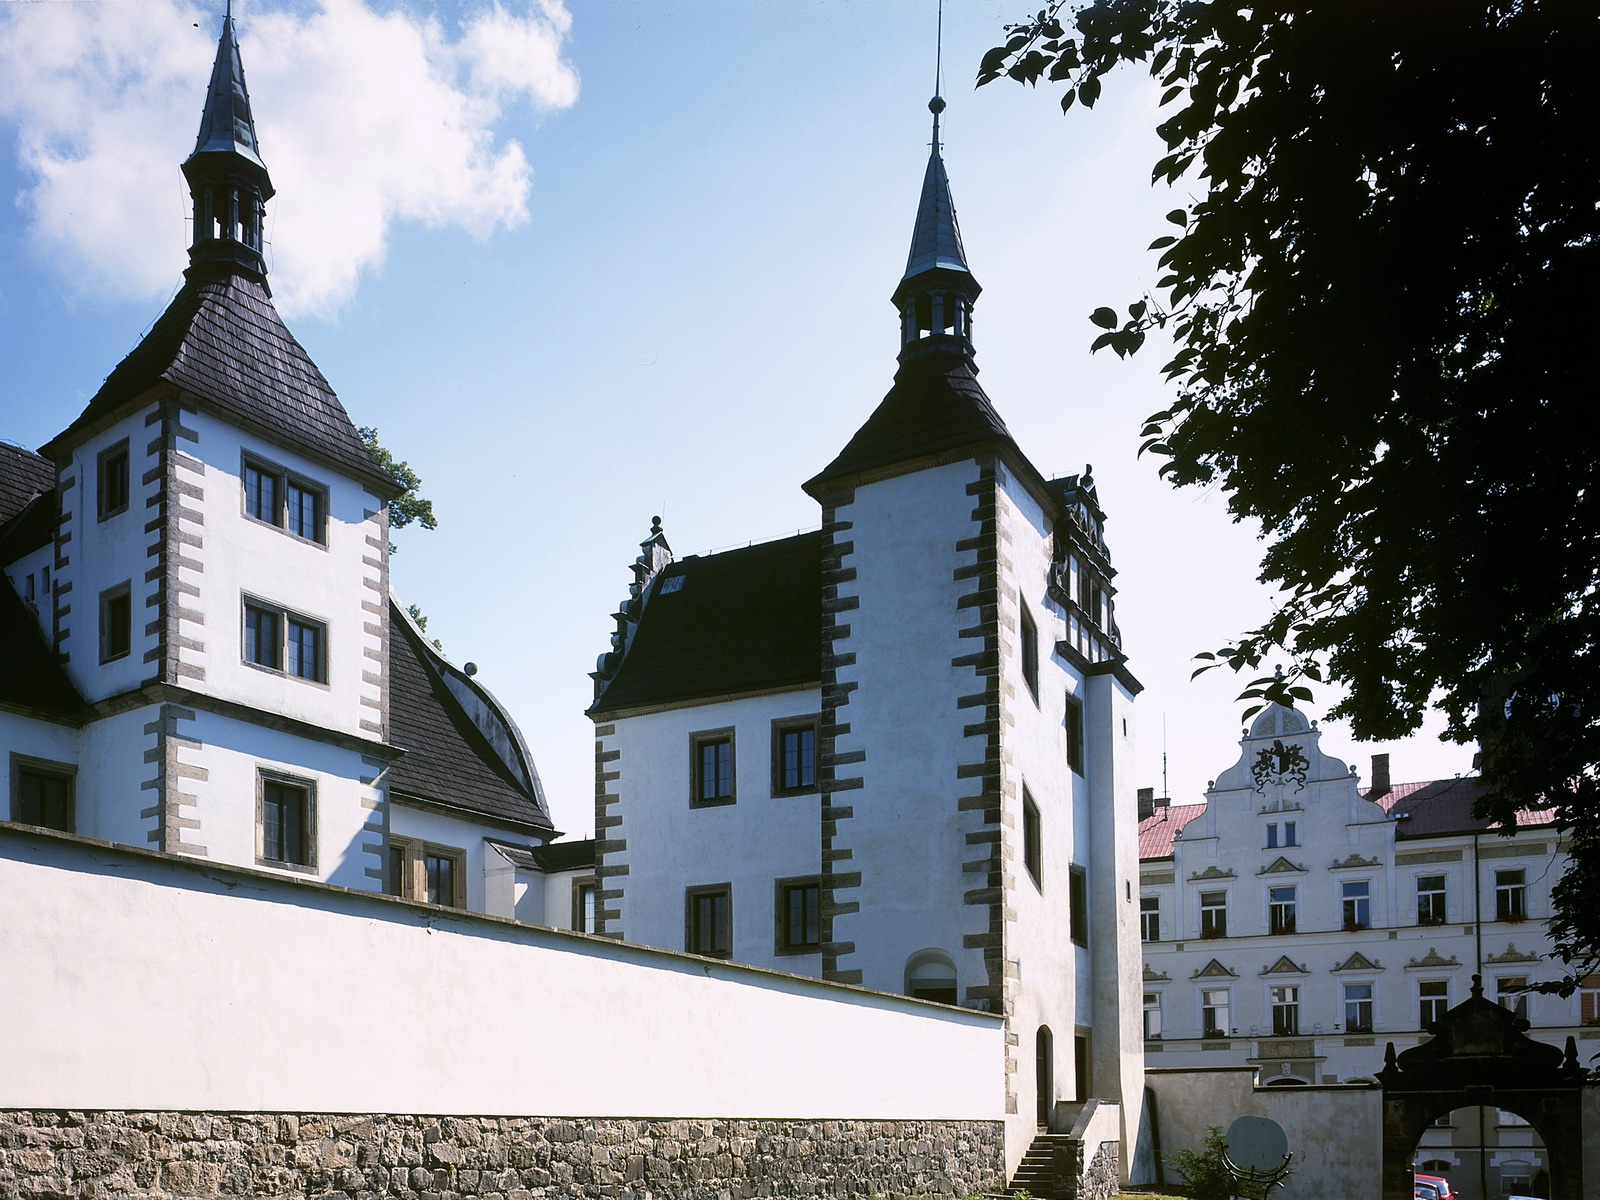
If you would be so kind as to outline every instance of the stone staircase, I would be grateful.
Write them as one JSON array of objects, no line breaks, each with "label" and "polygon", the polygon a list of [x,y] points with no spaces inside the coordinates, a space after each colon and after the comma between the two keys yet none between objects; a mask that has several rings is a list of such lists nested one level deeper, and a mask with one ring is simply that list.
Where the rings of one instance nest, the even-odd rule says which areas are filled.
[{"label": "stone staircase", "polygon": [[[1037,1200],[1072,1200],[1076,1185],[1071,1172],[1077,1157],[1073,1149],[1076,1140],[1069,1134],[1040,1133],[1030,1145],[1008,1186],[1008,1195],[1024,1191]],[[1059,1150],[1063,1168],[1068,1173],[1062,1181],[1068,1190],[1066,1194],[1059,1193],[1056,1186],[1056,1165]]]}]

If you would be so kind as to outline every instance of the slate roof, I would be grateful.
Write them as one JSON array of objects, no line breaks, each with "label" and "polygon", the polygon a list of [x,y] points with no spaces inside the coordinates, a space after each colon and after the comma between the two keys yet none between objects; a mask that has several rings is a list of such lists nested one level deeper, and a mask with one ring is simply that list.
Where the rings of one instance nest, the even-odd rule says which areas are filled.
[{"label": "slate roof", "polygon": [[833,461],[803,486],[813,495],[822,483],[953,450],[999,443],[1022,457],[1004,422],[977,381],[972,364],[962,355],[938,353],[910,356],[902,362],[889,393]]},{"label": "slate roof", "polygon": [[[970,275],[952,199],[947,172],[939,150],[939,128],[936,114],[932,150],[926,170],[902,285],[927,272],[941,269]],[[979,291],[973,279],[972,295]]]},{"label": "slate roof", "polygon": [[555,872],[593,868],[596,860],[594,838],[565,841],[553,841],[527,851],[537,868],[546,872]]},{"label": "slate roof", "polygon": [[411,625],[391,602],[390,687],[390,743],[407,752],[390,767],[390,792],[521,825],[551,828],[551,821],[538,796],[511,771],[446,686],[430,652]]},{"label": "slate roof", "polygon": [[51,461],[20,447],[0,441],[0,529],[2,529],[25,508],[34,497],[54,489],[56,482],[56,469]]},{"label": "slate roof", "polygon": [[85,705],[25,604],[4,574],[0,572],[0,703],[62,717],[75,717],[83,711]]},{"label": "slate roof", "polygon": [[753,546],[676,561],[659,573],[632,641],[617,672],[589,711],[590,715],[821,683],[821,532],[811,532]]},{"label": "slate roof", "polygon": [[188,391],[220,416],[275,441],[326,460],[356,476],[387,497],[400,489],[372,460],[331,386],[278,316],[263,285],[239,274],[220,278],[191,277],[136,348],[111,373],[83,412],[43,452],[53,455],[74,440],[73,435],[116,413],[122,406],[163,380]]}]

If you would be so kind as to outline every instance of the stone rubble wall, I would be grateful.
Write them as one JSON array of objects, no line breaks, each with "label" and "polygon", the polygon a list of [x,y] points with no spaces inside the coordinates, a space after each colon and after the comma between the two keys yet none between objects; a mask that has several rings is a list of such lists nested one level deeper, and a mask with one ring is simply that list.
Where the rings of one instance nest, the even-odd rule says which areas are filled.
[{"label": "stone rubble wall", "polygon": [[594,1197],[609,1200],[742,1200],[747,1197],[819,1198],[892,1195],[962,1196],[999,1189],[1005,1180],[1002,1121],[461,1117],[245,1113],[0,1110],[0,1200],[147,1198],[154,1200],[289,1197],[323,1200],[541,1200],[546,1197]]},{"label": "stone rubble wall", "polygon": [[1079,1200],[1106,1200],[1119,1192],[1120,1162],[1120,1145],[1116,1142],[1105,1141],[1101,1143],[1080,1176],[1077,1194]]}]

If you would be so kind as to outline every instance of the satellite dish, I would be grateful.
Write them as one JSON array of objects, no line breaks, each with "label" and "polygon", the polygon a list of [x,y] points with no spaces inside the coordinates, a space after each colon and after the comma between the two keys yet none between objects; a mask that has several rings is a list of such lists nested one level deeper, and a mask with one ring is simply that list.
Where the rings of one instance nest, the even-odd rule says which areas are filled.
[{"label": "satellite dish", "polygon": [[1229,1127],[1226,1136],[1227,1156],[1233,1165],[1246,1172],[1264,1174],[1277,1171],[1283,1167],[1288,1154],[1287,1136],[1279,1124],[1269,1118],[1245,1116],[1236,1119]]}]

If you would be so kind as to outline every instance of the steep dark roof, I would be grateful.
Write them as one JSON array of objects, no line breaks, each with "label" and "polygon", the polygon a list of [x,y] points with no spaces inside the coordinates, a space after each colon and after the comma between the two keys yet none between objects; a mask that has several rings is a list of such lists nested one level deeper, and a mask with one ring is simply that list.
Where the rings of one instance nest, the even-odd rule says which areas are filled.
[{"label": "steep dark roof", "polygon": [[23,601],[4,574],[0,572],[0,703],[38,711],[49,715],[72,717],[82,713],[84,704]]},{"label": "steep dark roof", "polygon": [[56,472],[52,461],[20,447],[0,441],[0,529],[23,511],[34,497],[53,489],[56,483]]},{"label": "steep dark roof", "polygon": [[593,868],[596,860],[594,838],[565,841],[553,841],[528,851],[533,863],[541,870],[548,873],[589,868]]},{"label": "steep dark roof", "polygon": [[[1472,816],[1473,805],[1488,790],[1480,778],[1468,776],[1442,780],[1399,784],[1380,794],[1373,794],[1373,789],[1361,789],[1362,796],[1379,804],[1394,817],[1404,816],[1396,825],[1396,839],[1418,838],[1478,831],[1497,831],[1502,827]],[[1520,828],[1551,824],[1549,813],[1531,809],[1521,809],[1516,816],[1516,825]]]},{"label": "steep dark roof", "polygon": [[909,357],[899,368],[892,389],[838,455],[824,470],[804,485],[815,496],[823,483],[954,450],[1000,443],[1019,454],[1005,424],[978,383],[972,365],[961,355],[935,353]]},{"label": "steep dark roof", "polygon": [[43,451],[51,456],[74,440],[73,434],[115,414],[120,407],[163,380],[184,389],[222,417],[280,443],[328,461],[362,479],[384,496],[399,491],[396,483],[373,462],[331,386],[281,320],[261,284],[239,275],[225,278],[190,278],[137,347],[109,375],[100,389],[77,419]]},{"label": "steep dark roof", "polygon": [[662,570],[620,668],[590,710],[592,715],[715,697],[818,684],[821,673],[821,532],[814,532],[707,556],[690,556]]},{"label": "steep dark roof", "polygon": [[390,767],[390,792],[525,826],[552,827],[536,791],[524,784],[507,766],[444,683],[440,670],[431,665],[433,657],[409,622],[391,604],[390,685],[390,742],[407,752]]}]

